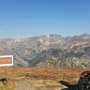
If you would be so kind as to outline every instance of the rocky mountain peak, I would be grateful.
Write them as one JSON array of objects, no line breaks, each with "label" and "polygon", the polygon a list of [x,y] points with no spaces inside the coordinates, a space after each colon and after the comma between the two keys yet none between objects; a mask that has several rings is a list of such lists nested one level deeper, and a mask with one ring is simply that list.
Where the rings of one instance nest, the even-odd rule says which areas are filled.
[{"label": "rocky mountain peak", "polygon": [[[13,54],[14,56],[14,65],[19,66],[36,66],[40,65],[60,67],[86,67],[84,68],[90,67],[89,62],[90,64],[90,49],[89,51],[90,45],[90,34],[84,34],[76,36],[70,37],[63,37],[60,35],[55,34],[52,34],[48,35],[43,35],[26,38],[18,39],[0,39],[0,55],[6,55]],[[49,60],[48,58],[49,56]]]}]

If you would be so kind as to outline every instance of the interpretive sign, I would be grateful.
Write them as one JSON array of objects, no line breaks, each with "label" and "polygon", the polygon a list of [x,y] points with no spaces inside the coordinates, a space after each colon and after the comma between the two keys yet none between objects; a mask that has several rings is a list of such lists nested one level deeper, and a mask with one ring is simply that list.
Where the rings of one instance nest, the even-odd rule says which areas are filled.
[{"label": "interpretive sign", "polygon": [[13,66],[13,55],[6,55],[4,56],[0,56],[0,66]]}]

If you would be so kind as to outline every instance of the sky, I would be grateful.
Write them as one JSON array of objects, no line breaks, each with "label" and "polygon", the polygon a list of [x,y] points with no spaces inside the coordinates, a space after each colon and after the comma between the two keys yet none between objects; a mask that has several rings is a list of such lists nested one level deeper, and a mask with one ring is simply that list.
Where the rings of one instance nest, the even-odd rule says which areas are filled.
[{"label": "sky", "polygon": [[28,37],[45,34],[45,35],[52,34],[59,34],[63,36],[68,36],[79,35],[85,33],[90,33],[90,0],[0,0],[0,38],[15,38]]}]

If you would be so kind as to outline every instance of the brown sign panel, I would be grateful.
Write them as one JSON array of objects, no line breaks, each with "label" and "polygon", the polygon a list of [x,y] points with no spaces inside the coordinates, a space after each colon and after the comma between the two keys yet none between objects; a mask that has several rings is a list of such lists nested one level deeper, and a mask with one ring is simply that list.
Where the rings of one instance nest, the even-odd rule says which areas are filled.
[{"label": "brown sign panel", "polygon": [[8,55],[6,56],[0,56],[0,66],[13,66],[13,55]]}]

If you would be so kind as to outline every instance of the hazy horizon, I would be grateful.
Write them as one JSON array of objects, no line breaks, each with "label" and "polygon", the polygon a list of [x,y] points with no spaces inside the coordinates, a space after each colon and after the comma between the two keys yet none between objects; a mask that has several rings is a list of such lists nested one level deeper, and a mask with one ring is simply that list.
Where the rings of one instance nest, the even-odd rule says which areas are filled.
[{"label": "hazy horizon", "polygon": [[53,33],[49,33],[51,34],[41,34],[29,36],[19,37],[0,37],[0,39],[21,39],[30,38],[43,36],[55,35],[59,35],[64,38],[69,37],[79,36],[87,34],[88,35],[90,35],[90,33],[85,33],[79,34],[75,35],[77,34],[73,35],[70,35],[66,36],[59,34]]}]

